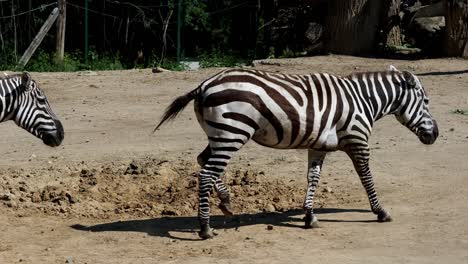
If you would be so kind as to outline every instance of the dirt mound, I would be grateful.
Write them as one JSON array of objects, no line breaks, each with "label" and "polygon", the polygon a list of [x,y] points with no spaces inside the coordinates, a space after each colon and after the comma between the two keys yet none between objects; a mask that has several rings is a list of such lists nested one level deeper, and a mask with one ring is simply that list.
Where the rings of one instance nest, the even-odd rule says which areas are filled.
[{"label": "dirt mound", "polygon": [[[121,217],[138,217],[142,216],[155,217],[163,215],[193,215],[197,214],[198,198],[198,176],[199,166],[192,162],[163,160],[152,158],[144,158],[127,163],[91,164],[83,162],[73,165],[51,165],[47,168],[37,170],[11,169],[0,171],[0,204],[13,209],[19,214],[43,213],[49,215],[58,215],[100,218]],[[256,171],[247,167],[242,169],[230,168],[223,179],[229,187],[232,197],[232,205],[235,213],[247,213],[279,211],[301,208],[306,186],[292,182],[268,178],[263,171]],[[316,207],[321,207],[323,199],[332,192],[327,189],[317,194]],[[214,206],[219,202],[214,193],[211,201]],[[215,215],[221,213],[216,207],[212,206]]]}]

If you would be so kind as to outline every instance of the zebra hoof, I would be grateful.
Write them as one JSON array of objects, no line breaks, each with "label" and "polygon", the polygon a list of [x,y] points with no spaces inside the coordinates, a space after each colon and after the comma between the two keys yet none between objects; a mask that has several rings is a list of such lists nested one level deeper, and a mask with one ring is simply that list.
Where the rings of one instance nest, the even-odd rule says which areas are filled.
[{"label": "zebra hoof", "polygon": [[213,228],[208,227],[206,228],[202,228],[201,231],[198,232],[199,237],[204,240],[213,238],[213,237],[217,235],[216,231],[215,233]]},{"label": "zebra hoof", "polygon": [[225,216],[227,216],[232,217],[234,215],[232,211],[231,212],[230,204],[220,203],[218,206],[218,207],[222,212]]},{"label": "zebra hoof", "polygon": [[393,220],[391,216],[387,211],[383,210],[380,212],[379,212],[377,216],[378,222],[391,222]]},{"label": "zebra hoof", "polygon": [[319,224],[318,220],[315,215],[309,216],[311,215],[306,215],[305,220],[305,224],[304,228],[307,229],[315,228],[319,228]]}]

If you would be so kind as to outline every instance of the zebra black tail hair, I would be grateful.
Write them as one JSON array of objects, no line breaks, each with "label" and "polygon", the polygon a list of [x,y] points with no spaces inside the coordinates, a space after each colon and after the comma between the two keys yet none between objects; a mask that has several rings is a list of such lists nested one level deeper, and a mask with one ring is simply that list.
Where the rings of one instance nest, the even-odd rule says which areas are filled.
[{"label": "zebra black tail hair", "polygon": [[164,114],[161,120],[158,125],[157,125],[153,131],[153,133],[164,123],[173,119],[176,118],[179,113],[186,107],[189,102],[196,98],[200,91],[200,87],[199,87],[182,96],[180,96],[173,101],[166,109]]}]

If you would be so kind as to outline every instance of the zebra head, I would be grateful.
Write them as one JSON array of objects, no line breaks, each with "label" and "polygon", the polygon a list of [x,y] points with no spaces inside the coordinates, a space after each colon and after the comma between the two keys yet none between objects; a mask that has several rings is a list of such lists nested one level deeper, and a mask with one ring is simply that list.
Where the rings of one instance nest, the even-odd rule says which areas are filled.
[{"label": "zebra head", "polygon": [[21,77],[21,82],[18,93],[17,103],[13,118],[16,124],[29,132],[38,138],[42,139],[43,143],[52,147],[59,146],[64,138],[64,130],[60,121],[52,110],[44,93],[27,72],[24,72]]},{"label": "zebra head", "polygon": [[398,110],[395,113],[397,120],[408,128],[417,135],[421,142],[425,144],[433,144],[439,135],[437,123],[429,111],[429,99],[418,77],[407,71],[399,72],[395,67],[391,66],[389,70],[398,72],[400,81],[399,85],[402,89],[400,105]]}]

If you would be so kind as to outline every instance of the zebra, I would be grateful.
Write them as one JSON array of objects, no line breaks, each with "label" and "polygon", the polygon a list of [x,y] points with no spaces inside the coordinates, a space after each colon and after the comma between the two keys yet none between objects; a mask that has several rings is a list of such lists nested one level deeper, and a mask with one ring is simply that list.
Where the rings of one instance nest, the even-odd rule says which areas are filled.
[{"label": "zebra", "polygon": [[52,110],[44,93],[35,81],[31,77],[29,73],[25,72],[20,74],[7,75],[0,77],[0,122],[12,120],[19,126],[43,141],[44,144],[53,147],[59,146],[64,138],[64,130],[62,124]]},{"label": "zebra", "polygon": [[199,176],[199,201],[198,216],[201,229],[198,235],[203,239],[212,238],[215,234],[209,224],[210,205],[209,198],[213,185],[221,201],[219,206],[225,215],[232,215],[228,190],[220,178],[233,154],[251,139],[263,146],[280,149],[308,149],[307,190],[303,206],[305,213],[305,228],[318,227],[318,221],[313,212],[314,195],[319,181],[323,162],[327,153],[338,150],[343,151],[351,158],[355,169],[367,194],[371,209],[379,222],[393,221],[389,212],[383,208],[378,199],[369,165],[370,150],[368,141],[374,122],[386,115],[393,114],[399,122],[415,134],[423,144],[433,144],[438,136],[438,126],[428,109],[429,99],[418,77],[407,71],[400,71],[391,65],[387,71],[353,73],[344,77],[323,73],[304,75],[275,73],[250,69],[231,69],[225,70],[204,81],[194,90],[177,98],[169,105],[155,131],[165,122],[175,118],[190,101],[194,99],[194,109],[199,123],[208,137],[209,144],[197,158],[198,163],[202,166]]}]

